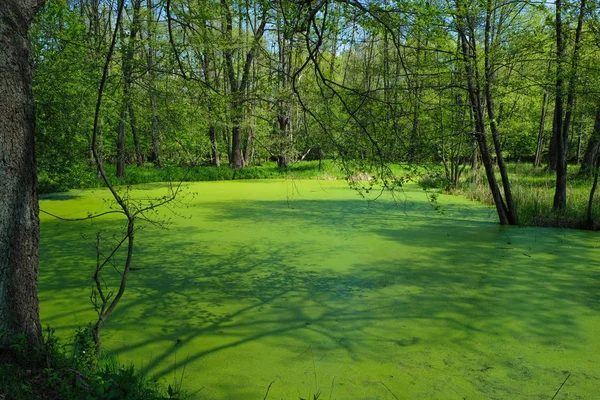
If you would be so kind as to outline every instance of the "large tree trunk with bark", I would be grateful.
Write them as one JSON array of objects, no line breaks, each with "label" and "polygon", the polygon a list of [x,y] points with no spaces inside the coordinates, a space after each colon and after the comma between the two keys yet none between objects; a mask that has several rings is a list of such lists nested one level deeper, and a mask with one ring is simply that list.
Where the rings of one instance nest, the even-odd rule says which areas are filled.
[{"label": "large tree trunk with bark", "polygon": [[37,291],[39,232],[37,181],[34,135],[35,129],[35,118],[32,88],[32,59],[27,31],[30,23],[43,1],[27,1],[5,0],[0,8],[0,180],[2,187],[0,191],[0,331],[9,335],[0,335],[0,349],[6,349],[14,335],[24,334],[27,344],[32,347],[40,346],[42,340]]}]

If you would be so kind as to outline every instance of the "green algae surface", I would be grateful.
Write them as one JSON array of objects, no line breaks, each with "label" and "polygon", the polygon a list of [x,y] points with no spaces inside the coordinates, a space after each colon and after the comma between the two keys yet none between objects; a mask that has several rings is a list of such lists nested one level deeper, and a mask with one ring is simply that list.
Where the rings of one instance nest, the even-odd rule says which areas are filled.
[{"label": "green algae surface", "polygon": [[[409,185],[393,199],[385,193],[375,201],[362,198],[340,181],[263,181],[205,182],[188,184],[178,202],[148,218],[167,223],[167,228],[141,222],[137,233],[133,267],[126,294],[103,331],[104,349],[124,362],[132,362],[168,384],[184,376],[184,387],[198,399],[426,399],[551,399],[562,386],[555,399],[600,399],[600,242],[598,234],[570,230],[499,227],[492,209],[462,199],[439,195],[441,210],[435,211],[420,188]],[[43,214],[39,292],[42,321],[66,338],[95,317],[89,298],[95,255],[95,232],[101,232],[106,246],[118,239],[124,223],[115,215],[83,222],[62,222]],[[41,201],[41,209],[66,217],[82,217],[110,206],[106,190],[73,191]],[[165,195],[164,185],[145,185],[128,192],[132,198],[147,199]]]}]

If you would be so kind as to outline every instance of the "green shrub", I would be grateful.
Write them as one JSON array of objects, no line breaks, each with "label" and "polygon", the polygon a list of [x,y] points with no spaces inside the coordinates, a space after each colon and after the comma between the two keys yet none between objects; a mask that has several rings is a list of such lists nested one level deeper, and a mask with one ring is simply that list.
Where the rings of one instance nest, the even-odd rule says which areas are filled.
[{"label": "green shrub", "polygon": [[[22,334],[9,339],[10,347],[0,350],[0,398],[20,400],[49,399],[63,400],[78,399],[119,399],[134,400],[173,399],[180,398],[181,390],[174,390],[173,387],[181,388],[180,381],[164,390],[157,385],[156,381],[150,379],[132,366],[126,367],[112,359],[99,359],[95,357],[94,345],[91,339],[91,324],[77,330],[72,351],[68,349],[57,340],[52,329],[48,328],[42,348],[35,351],[28,351]],[[1,332],[0,336],[7,336]]]},{"label": "green shrub", "polygon": [[53,179],[49,178],[47,174],[38,174],[38,193],[42,194],[62,192],[65,192],[69,190],[69,188],[66,184],[54,181]]}]

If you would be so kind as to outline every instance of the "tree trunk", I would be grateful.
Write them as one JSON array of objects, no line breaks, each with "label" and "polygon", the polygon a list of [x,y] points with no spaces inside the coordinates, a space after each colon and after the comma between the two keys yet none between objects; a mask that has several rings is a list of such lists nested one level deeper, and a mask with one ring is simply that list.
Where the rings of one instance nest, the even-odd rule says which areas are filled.
[{"label": "tree trunk", "polygon": [[544,139],[543,141],[545,124],[547,109],[547,93],[544,93],[543,97],[539,128],[538,133],[538,137],[535,158],[534,163],[534,167],[539,167],[541,164],[541,158],[544,145]]},{"label": "tree trunk", "polygon": [[[562,23],[562,7],[561,0],[556,0],[555,4],[556,14],[555,28],[556,32],[557,56],[557,65],[555,89],[556,90],[555,101],[555,108],[553,126],[553,135],[551,145],[551,150],[556,161],[556,185],[554,199],[554,208],[564,208],[566,204],[566,170],[567,166],[566,159],[566,151],[565,146],[566,142],[563,137],[563,131],[564,87],[564,61],[566,54],[566,44],[564,43]],[[549,165],[550,169],[554,165]]]},{"label": "tree trunk", "polygon": [[598,183],[599,172],[600,168],[600,157],[596,154],[594,165],[594,178],[591,190],[589,196],[588,200],[587,215],[587,228],[590,230],[594,230],[594,225],[595,225],[593,217],[593,207],[594,199]]},{"label": "tree trunk", "polygon": [[209,127],[209,136],[211,144],[212,158],[212,162],[214,166],[219,167],[220,167],[220,157],[218,145],[217,136],[215,131],[215,127],[212,123]]},{"label": "tree trunk", "polygon": [[156,97],[154,93],[154,89],[152,87],[150,90],[151,120],[151,129],[152,151],[152,161],[155,168],[162,168],[161,154],[160,141],[160,134],[158,120],[158,114],[156,108]]},{"label": "tree trunk", "polygon": [[139,17],[141,4],[141,0],[135,0],[133,3],[133,17],[127,44],[124,49],[123,60],[123,95],[124,104],[128,111],[133,139],[137,165],[142,168],[144,160],[140,145],[139,137],[133,104],[132,93],[132,88],[133,80],[132,75],[134,52],[137,35],[139,28]]},{"label": "tree trunk", "polygon": [[156,100],[156,83],[155,60],[155,51],[154,42],[156,34],[155,33],[155,26],[153,6],[153,0],[147,0],[146,3],[147,12],[150,14],[147,21],[147,34],[148,38],[147,61],[147,65],[149,81],[149,96],[151,111],[151,130],[152,152],[152,161],[156,169],[157,168],[162,168],[160,141],[160,132]]},{"label": "tree trunk", "polygon": [[244,166],[249,166],[252,162],[251,158],[252,158],[254,146],[254,136],[252,128],[249,128],[244,148],[244,154],[243,152],[244,161]]},{"label": "tree trunk", "polygon": [[[481,97],[481,91],[476,74],[478,73],[476,69],[478,64],[477,58],[476,41],[472,36],[473,29],[470,29],[471,35],[468,36],[466,30],[466,22],[467,18],[463,15],[457,15],[457,28],[466,75],[470,105],[472,110],[475,124],[475,138],[478,144],[481,160],[484,166],[489,187],[492,195],[499,219],[500,224],[505,225],[511,223],[507,215],[507,208],[504,202],[495,177],[494,170],[493,161],[489,151],[486,134],[484,110]],[[456,0],[456,5],[458,10],[464,10],[464,8],[459,0]]]},{"label": "tree trunk", "polygon": [[496,118],[494,102],[491,89],[491,86],[494,79],[494,74],[492,73],[491,56],[491,50],[492,40],[490,36],[491,27],[492,5],[492,0],[487,0],[487,6],[485,32],[485,46],[484,50],[485,66],[485,91],[486,103],[490,128],[492,135],[497,161],[498,167],[500,171],[505,197],[504,198],[507,208],[507,213],[508,222],[512,225],[518,225],[518,219],[517,212],[511,190],[510,182],[504,161],[499,137],[498,124]]},{"label": "tree trunk", "polygon": [[556,32],[557,54],[558,61],[557,68],[556,91],[555,132],[556,154],[557,163],[556,168],[556,183],[553,207],[556,209],[562,209],[566,207],[567,167],[567,152],[570,124],[574,103],[575,85],[579,53],[586,0],[580,0],[580,9],[570,70],[569,83],[567,90],[566,112],[563,119],[563,105],[565,92],[564,83],[564,63],[566,55],[566,43],[563,36],[562,17],[562,0],[556,0],[555,6],[556,10]]},{"label": "tree trunk", "polygon": [[[101,123],[98,127],[98,133],[97,142],[95,145],[96,153],[97,157],[97,161],[96,163],[96,159],[94,159],[96,164],[97,172],[97,178],[101,180],[101,176],[100,169],[103,168],[103,126]],[[92,146],[94,145],[92,141]],[[92,154],[93,152],[93,147],[92,149]]]},{"label": "tree trunk", "polygon": [[230,167],[234,169],[239,169],[244,167],[242,152],[242,139],[241,120],[241,116],[242,110],[234,107],[232,119],[233,126],[232,127],[232,143],[230,163]]},{"label": "tree trunk", "polygon": [[595,118],[594,129],[587,146],[581,164],[579,172],[579,176],[587,175],[591,175],[594,164],[594,160],[597,155],[600,144],[600,104],[599,102],[596,109]]},{"label": "tree trunk", "polygon": [[[243,168],[244,162],[242,151],[242,134],[241,125],[243,118],[243,107],[244,99],[247,94],[251,69],[257,50],[257,46],[264,33],[267,20],[267,8],[262,12],[262,18],[260,23],[256,28],[253,38],[254,42],[249,50],[246,54],[242,67],[241,77],[238,82],[236,75],[236,70],[233,63],[233,54],[231,49],[226,48],[223,53],[225,61],[225,68],[231,91],[232,100],[232,132],[230,166],[235,169]],[[232,41],[233,19],[227,0],[221,0],[220,2],[225,19],[225,22],[223,27],[225,36],[228,40]],[[238,57],[239,62],[243,57]]]},{"label": "tree trunk", "polygon": [[287,136],[289,132],[289,126],[290,122],[285,110],[283,109],[288,105],[281,101],[280,100],[279,109],[279,114],[277,118],[278,124],[278,134],[279,136],[278,141],[279,143],[278,148],[277,163],[278,167],[282,169],[287,168],[287,160],[286,153],[288,153],[287,149],[288,145],[288,140]]},{"label": "tree trunk", "polygon": [[116,176],[120,178],[125,177],[125,124],[126,112],[124,107],[121,113],[119,124],[119,128],[117,140],[117,145],[116,168]]},{"label": "tree trunk", "polygon": [[5,0],[0,8],[0,180],[2,187],[0,191],[0,332],[5,332],[9,335],[0,335],[0,349],[9,347],[15,335],[23,334],[29,347],[34,348],[41,345],[42,339],[37,292],[37,282],[39,258],[39,230],[36,159],[34,138],[35,130],[35,117],[32,87],[32,59],[27,31],[30,23],[43,1],[39,0],[20,1]]},{"label": "tree trunk", "polygon": [[[277,18],[278,67],[278,88],[279,90],[277,104],[277,122],[276,143],[277,163],[278,167],[282,169],[287,168],[288,158],[292,144],[290,138],[292,132],[291,127],[291,110],[288,94],[290,81],[293,44],[293,36],[290,30],[285,28],[287,21],[285,17],[284,6],[282,1],[278,1]],[[330,72],[333,73],[334,64],[333,55],[330,65]]]},{"label": "tree trunk", "polygon": [[90,136],[88,139],[88,152],[89,150],[88,157],[88,165],[91,169],[92,168],[95,166],[95,161],[93,157],[92,146],[92,140]]},{"label": "tree trunk", "polygon": [[127,105],[129,114],[130,124],[134,145],[136,157],[137,167],[143,167],[144,162],[144,158],[142,153],[139,139],[139,135],[137,127],[137,121],[134,110],[133,105],[130,98]]}]

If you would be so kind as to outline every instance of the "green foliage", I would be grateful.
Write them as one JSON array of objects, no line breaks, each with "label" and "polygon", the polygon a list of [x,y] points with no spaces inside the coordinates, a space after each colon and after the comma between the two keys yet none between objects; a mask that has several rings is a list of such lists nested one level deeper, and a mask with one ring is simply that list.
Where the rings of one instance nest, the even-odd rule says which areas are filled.
[{"label": "green foliage", "polygon": [[49,177],[47,171],[40,171],[38,175],[38,193],[42,194],[49,193],[64,192],[69,190],[69,187],[63,183],[56,182],[56,181]]},{"label": "green foliage", "polygon": [[[171,386],[164,391],[152,380],[132,366],[126,367],[112,359],[97,360],[95,356],[94,345],[91,339],[91,325],[77,329],[72,350],[62,345],[54,335],[54,330],[48,327],[43,347],[32,352],[27,350],[22,334],[11,339],[10,354],[5,353],[1,355],[8,360],[0,364],[0,398],[7,399],[29,400],[46,399],[66,400],[125,399],[131,400],[174,399],[185,397],[185,393],[180,390],[182,382],[177,382],[179,390],[175,391]],[[0,337],[7,334],[0,332]]]},{"label": "green foliage", "polygon": [[424,190],[435,189],[442,189],[447,190],[451,187],[451,183],[446,175],[439,167],[435,169],[427,169],[427,171],[420,175],[417,182]]},{"label": "green foliage", "polygon": [[39,172],[46,175],[40,189],[44,191],[56,191],[72,186],[67,182],[79,163],[87,157],[88,140],[91,130],[97,70],[93,60],[86,56],[85,32],[87,28],[84,18],[76,11],[70,8],[68,0],[48,1],[38,14],[30,32],[35,63],[33,88],[36,108],[36,148]]},{"label": "green foliage", "polygon": [[92,335],[92,324],[87,325],[77,329],[73,345],[73,360],[78,369],[89,370],[93,369],[96,364],[97,359],[96,358],[95,344]]}]

